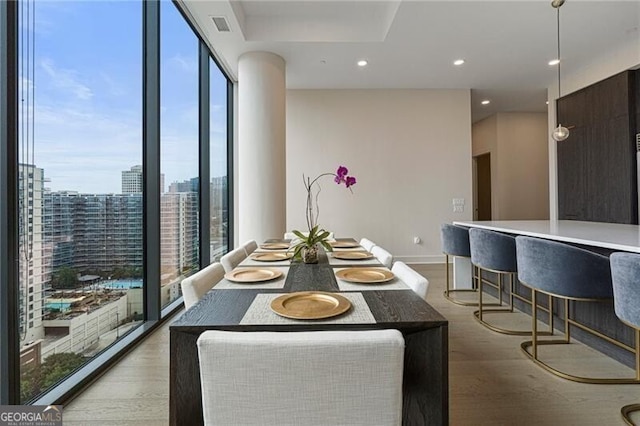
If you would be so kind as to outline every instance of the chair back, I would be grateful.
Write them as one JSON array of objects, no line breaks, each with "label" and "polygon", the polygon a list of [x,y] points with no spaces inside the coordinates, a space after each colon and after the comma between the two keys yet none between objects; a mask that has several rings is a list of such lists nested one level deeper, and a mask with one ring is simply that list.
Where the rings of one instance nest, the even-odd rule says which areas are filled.
[{"label": "chair back", "polygon": [[247,256],[245,249],[243,247],[239,247],[226,254],[220,258],[220,262],[224,268],[225,272],[230,272],[242,262]]},{"label": "chair back", "polygon": [[502,233],[494,231],[476,228],[469,229],[469,238],[472,264],[484,269],[492,270],[502,272],[517,272],[516,250],[515,237]]},{"label": "chair back", "polygon": [[376,244],[372,241],[366,238],[362,238],[359,243],[366,251],[371,252],[371,251]]},{"label": "chair back", "polygon": [[402,425],[402,390],[404,347],[404,338],[398,330],[369,330],[361,331],[262,332],[205,331],[197,340],[199,356],[204,425],[306,425]]},{"label": "chair back", "polygon": [[598,299],[613,298],[613,292],[609,259],[605,256],[563,243],[547,240],[523,236],[517,236],[516,241],[518,272],[518,279],[527,286],[555,295],[569,298]]},{"label": "chair back", "polygon": [[254,251],[258,249],[258,245],[255,240],[250,240],[245,243],[244,243],[242,247],[244,248],[246,255],[246,256],[250,256]]},{"label": "chair back", "polygon": [[397,261],[393,264],[392,271],[396,277],[397,277],[406,284],[419,296],[423,299],[426,300],[429,285],[429,281],[423,276],[405,264],[405,262]]},{"label": "chair back", "polygon": [[224,277],[225,271],[220,263],[213,263],[204,268],[192,275],[182,280],[181,287],[184,303],[187,310],[195,304]]},{"label": "chair back", "polygon": [[371,252],[378,260],[381,263],[387,268],[391,268],[393,261],[393,256],[387,251],[383,248],[379,246],[374,246],[371,251]]},{"label": "chair back", "polygon": [[625,253],[620,252],[611,254],[610,261],[612,278],[614,301],[614,308],[617,316],[628,324],[636,328],[640,328],[640,255],[633,253]]},{"label": "chair back", "polygon": [[443,253],[453,256],[466,257],[470,257],[469,229],[464,227],[450,224],[441,224],[441,244]]}]

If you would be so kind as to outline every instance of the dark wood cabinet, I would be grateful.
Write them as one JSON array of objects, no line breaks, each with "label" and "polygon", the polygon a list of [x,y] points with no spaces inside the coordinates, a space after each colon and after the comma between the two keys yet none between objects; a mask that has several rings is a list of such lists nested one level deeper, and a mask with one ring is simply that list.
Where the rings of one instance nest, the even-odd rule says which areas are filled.
[{"label": "dark wood cabinet", "polygon": [[559,219],[580,220],[584,220],[586,213],[586,196],[587,192],[585,175],[586,175],[585,165],[586,161],[583,150],[584,140],[584,127],[577,127],[572,130],[569,138],[561,143],[557,143],[558,181],[559,188],[558,193],[558,208],[560,215]]},{"label": "dark wood cabinet", "polygon": [[635,135],[638,131],[640,92],[638,71],[627,71],[559,99],[557,105],[558,122],[570,128],[571,133],[569,139],[557,143],[558,177],[558,203],[559,219],[563,219],[638,224]]}]

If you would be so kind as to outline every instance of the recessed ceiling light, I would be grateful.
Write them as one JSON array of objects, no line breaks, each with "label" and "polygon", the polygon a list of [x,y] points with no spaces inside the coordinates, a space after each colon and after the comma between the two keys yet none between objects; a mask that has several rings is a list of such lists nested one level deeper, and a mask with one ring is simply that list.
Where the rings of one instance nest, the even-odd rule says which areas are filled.
[{"label": "recessed ceiling light", "polygon": [[367,65],[368,65],[368,61],[366,60],[359,60],[357,63],[358,66],[363,67]]},{"label": "recessed ceiling light", "polygon": [[560,59],[554,59],[548,62],[549,67],[550,66],[558,65],[560,63]]},{"label": "recessed ceiling light", "polygon": [[546,105],[549,105],[549,101],[546,101]]},{"label": "recessed ceiling light", "polygon": [[465,62],[465,60],[463,59],[458,59],[454,61],[453,64],[457,66],[463,65]]},{"label": "recessed ceiling light", "polygon": [[487,105],[490,104],[490,100],[485,100],[481,101],[482,106],[483,105]]}]

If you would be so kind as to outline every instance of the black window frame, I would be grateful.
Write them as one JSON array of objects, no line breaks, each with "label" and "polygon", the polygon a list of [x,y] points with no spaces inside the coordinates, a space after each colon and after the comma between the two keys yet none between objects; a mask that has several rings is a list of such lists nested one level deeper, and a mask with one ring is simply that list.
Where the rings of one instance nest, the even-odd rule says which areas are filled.
[{"label": "black window frame", "polygon": [[[183,306],[182,296],[161,310],[160,303],[160,30],[160,0],[138,0],[143,11],[142,61],[143,101],[143,217],[144,319],[143,323],[115,342],[61,382],[28,403],[39,405],[64,404],[112,365]],[[0,1],[0,124],[0,229],[0,405],[20,405],[20,354],[18,324],[18,297],[19,289],[18,260],[18,176],[18,69],[19,64],[18,13],[20,0],[12,1]],[[233,211],[233,131],[234,123],[233,106],[234,102],[233,91],[234,83],[217,61],[198,30],[188,18],[179,2],[172,0],[174,4],[197,37],[199,44],[199,130],[200,222],[200,268],[209,265],[210,219],[209,193],[210,177],[209,59],[212,59],[227,82],[227,186],[229,205],[227,244],[229,250],[233,245],[234,216]]]}]

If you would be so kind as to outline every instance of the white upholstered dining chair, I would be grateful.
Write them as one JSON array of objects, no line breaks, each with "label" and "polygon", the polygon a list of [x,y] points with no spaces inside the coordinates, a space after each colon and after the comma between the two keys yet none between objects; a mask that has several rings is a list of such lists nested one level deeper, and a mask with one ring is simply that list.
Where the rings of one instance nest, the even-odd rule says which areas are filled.
[{"label": "white upholstered dining chair", "polygon": [[372,241],[366,238],[362,238],[359,243],[366,251],[371,252],[371,251],[376,244]]},{"label": "white upholstered dining chair", "polygon": [[388,251],[383,248],[379,246],[374,246],[370,251],[378,260],[381,263],[387,268],[391,268],[393,261],[393,256]]},{"label": "white upholstered dining chair", "polygon": [[205,425],[302,425],[306,426],[335,425],[402,425],[402,392],[404,340],[399,330],[368,330],[364,331],[259,332],[205,331],[197,341],[199,357],[204,419]]},{"label": "white upholstered dining chair", "polygon": [[419,296],[424,300],[426,300],[428,290],[429,282],[426,278],[405,264],[404,262],[396,261],[393,265],[392,272],[402,281],[406,284]]},{"label": "white upholstered dining chair", "polygon": [[220,262],[223,267],[225,272],[229,272],[233,270],[240,263],[248,256],[244,248],[245,247],[239,247],[229,252],[220,258]]},{"label": "white upholstered dining chair", "polygon": [[196,303],[223,278],[225,273],[221,263],[213,263],[204,268],[192,275],[182,280],[181,287],[184,303],[187,310]]},{"label": "white upholstered dining chair", "polygon": [[242,247],[244,248],[246,255],[246,256],[250,256],[254,251],[258,249],[258,245],[255,240],[250,240],[246,242],[245,242]]}]

